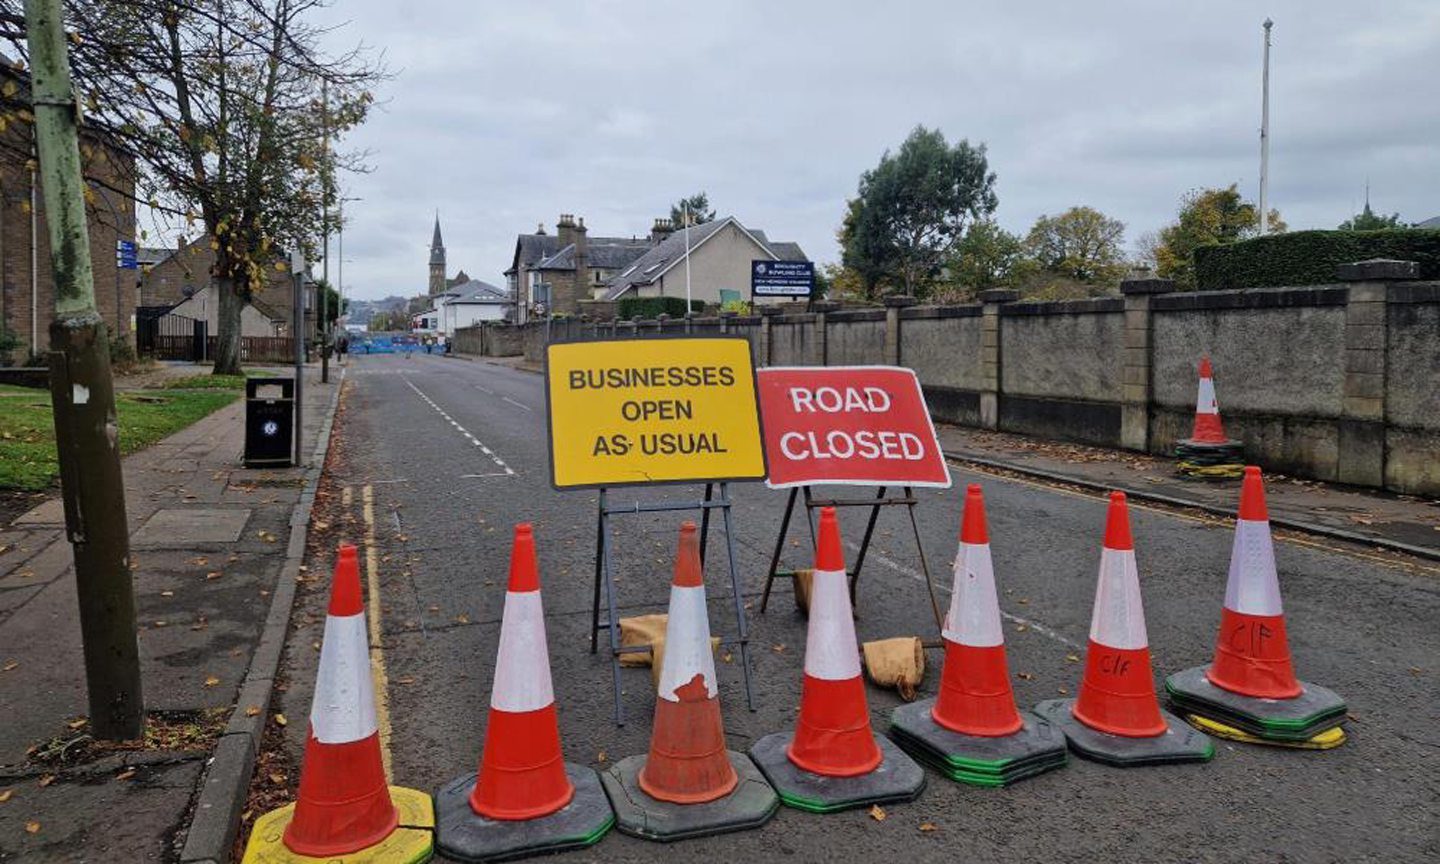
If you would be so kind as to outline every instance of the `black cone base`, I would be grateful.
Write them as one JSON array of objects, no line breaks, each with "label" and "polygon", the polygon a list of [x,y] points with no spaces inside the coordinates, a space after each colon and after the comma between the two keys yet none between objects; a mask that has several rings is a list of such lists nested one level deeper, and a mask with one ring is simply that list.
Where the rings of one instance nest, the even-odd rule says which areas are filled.
[{"label": "black cone base", "polygon": [[901,747],[921,762],[953,780],[983,787],[1001,787],[1064,765],[1067,761],[1066,737],[1048,722],[1029,712],[1021,712],[1024,727],[1012,735],[1000,737],[971,736],[955,732],[937,724],[931,713],[936,700],[932,698],[897,707],[892,713],[890,734]]},{"label": "black cone base", "polygon": [[794,765],[786,755],[794,732],[781,732],[762,737],[752,747],[749,754],[774,787],[782,802],[789,806],[809,812],[825,813],[882,803],[908,801],[918,797],[925,784],[924,769],[903,752],[894,743],[883,737],[875,738],[883,756],[880,765],[869,773],[853,777],[833,777],[811,773]]},{"label": "black cone base", "polygon": [[1151,738],[1134,738],[1110,734],[1092,729],[1074,718],[1072,711],[1075,699],[1045,701],[1034,707],[1034,712],[1060,730],[1065,736],[1070,747],[1080,756],[1117,767],[1128,767],[1202,761],[1209,761],[1214,756],[1214,747],[1210,738],[1167,712],[1160,712],[1167,725],[1166,733]]},{"label": "black cone base", "polygon": [[1165,687],[1171,702],[1182,712],[1212,719],[1260,738],[1282,742],[1304,742],[1343,723],[1346,713],[1346,704],[1342,698],[1329,689],[1301,681],[1303,693],[1291,699],[1265,699],[1241,695],[1216,686],[1205,676],[1208,666],[1190,669],[1172,675],[1166,680]]},{"label": "black cone base", "polygon": [[575,789],[574,797],[565,807],[547,816],[524,821],[492,820],[476,814],[470,806],[469,797],[476,784],[476,775],[472,773],[455,779],[438,790],[435,797],[437,813],[436,848],[447,857],[464,862],[498,862],[586,847],[598,842],[615,822],[615,816],[595,770],[566,762],[565,771]]},{"label": "black cone base", "polygon": [[638,785],[637,776],[648,758],[646,754],[632,756],[622,760],[601,774],[601,781],[615,811],[617,829],[623,833],[650,840],[666,842],[761,827],[778,809],[779,799],[760,771],[748,757],[734,751],[728,751],[729,759],[740,780],[731,793],[712,802],[684,805],[660,801],[649,796]]}]

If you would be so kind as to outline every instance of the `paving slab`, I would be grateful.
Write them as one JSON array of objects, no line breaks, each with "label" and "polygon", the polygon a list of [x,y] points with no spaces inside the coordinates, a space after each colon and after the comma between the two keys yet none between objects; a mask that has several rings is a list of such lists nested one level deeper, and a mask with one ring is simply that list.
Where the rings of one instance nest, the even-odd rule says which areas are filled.
[{"label": "paving slab", "polygon": [[247,509],[169,508],[157,511],[132,538],[132,546],[188,547],[197,544],[228,543],[238,541],[252,512]]}]

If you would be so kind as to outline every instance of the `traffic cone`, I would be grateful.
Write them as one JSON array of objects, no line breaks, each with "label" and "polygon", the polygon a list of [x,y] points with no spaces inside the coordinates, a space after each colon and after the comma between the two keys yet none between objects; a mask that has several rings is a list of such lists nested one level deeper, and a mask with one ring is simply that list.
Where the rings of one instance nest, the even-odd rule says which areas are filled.
[{"label": "traffic cone", "polygon": [[1065,738],[1046,722],[1017,710],[1010,682],[981,487],[971,483],[966,494],[950,607],[942,632],[946,653],[938,698],[896,708],[891,715],[891,735],[907,752],[954,780],[982,786],[1002,786],[1066,763]]},{"label": "traffic cone", "polygon": [[663,659],[658,681],[651,742],[648,754],[632,756],[618,762],[600,777],[615,809],[619,831],[652,840],[669,841],[762,826],[778,808],[778,798],[752,763],[740,754],[727,749],[719,701],[696,524],[687,520],[681,527],[670,592]]},{"label": "traffic cone", "polygon": [[1059,725],[1074,749],[1086,756],[1119,765],[1202,760],[1213,757],[1213,746],[1205,735],[1180,724],[1160,709],[1155,690],[1126,496],[1119,491],[1111,493],[1082,683],[1077,700],[1052,700],[1037,706],[1036,712]]},{"label": "traffic cone", "polygon": [[484,860],[583,847],[596,843],[613,824],[614,816],[593,769],[564,763],[551,676],[534,536],[531,525],[522,522],[514,530],[509,574],[487,724],[478,773],[461,776],[442,787],[436,796],[439,819],[437,846],[448,856],[465,860]]},{"label": "traffic cone", "polygon": [[908,800],[919,794],[924,782],[923,770],[886,739],[876,739],[871,728],[837,518],[834,507],[824,507],[821,512],[809,616],[801,704],[794,734],[777,733],[761,738],[750,752],[786,804],[814,812],[824,812],[886,801]]},{"label": "traffic cone", "polygon": [[1212,365],[1208,356],[1202,356],[1200,363],[1197,402],[1191,441],[1204,444],[1222,444],[1228,441],[1224,431],[1214,386]]},{"label": "traffic cone", "polygon": [[264,815],[254,826],[244,861],[249,862],[297,860],[295,856],[333,858],[350,855],[381,856],[374,860],[427,861],[431,853],[433,813],[429,796],[416,790],[388,786],[382,761],[371,674],[366,623],[355,546],[340,546],[325,627],[298,794],[296,803]]},{"label": "traffic cone", "polygon": [[945,644],[945,658],[939,694],[932,711],[932,718],[943,727],[968,736],[997,737],[1013,734],[1023,726],[1011,688],[993,571],[982,491],[977,483],[967,488],[958,555],[955,562],[951,604],[942,633]]},{"label": "traffic cone", "polygon": [[694,804],[712,801],[733,791],[739,779],[729,760],[720,710],[696,530],[693,521],[682,524],[671,586],[665,643],[666,651],[659,679],[649,757],[638,776],[639,787],[654,799],[677,804]]},{"label": "traffic cone", "polygon": [[1316,744],[1316,736],[1334,729],[1344,720],[1345,703],[1332,692],[1297,680],[1289,648],[1260,468],[1245,467],[1224,603],[1212,665],[1174,674],[1166,685],[1172,701],[1182,710],[1222,726],[1216,733],[1237,739],[1236,732],[1267,742],[1313,747],[1343,743],[1343,733],[1329,735]]}]

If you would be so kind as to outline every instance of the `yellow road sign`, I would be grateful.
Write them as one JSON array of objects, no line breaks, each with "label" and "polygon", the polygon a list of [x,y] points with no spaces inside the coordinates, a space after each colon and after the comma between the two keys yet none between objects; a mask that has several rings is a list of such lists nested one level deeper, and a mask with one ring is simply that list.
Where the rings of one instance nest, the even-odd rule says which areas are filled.
[{"label": "yellow road sign", "polygon": [[743,338],[675,338],[552,344],[548,347],[546,368],[552,483],[558,488],[614,486],[655,483],[763,479],[766,469],[756,399],[755,380],[748,343]]}]

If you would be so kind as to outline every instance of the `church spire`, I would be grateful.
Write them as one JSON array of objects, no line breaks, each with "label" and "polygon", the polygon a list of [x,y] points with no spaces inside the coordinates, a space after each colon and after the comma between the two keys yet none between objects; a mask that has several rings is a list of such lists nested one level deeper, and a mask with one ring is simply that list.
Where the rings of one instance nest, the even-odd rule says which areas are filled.
[{"label": "church spire", "polygon": [[437,264],[442,265],[445,263],[445,253],[439,218],[437,209],[436,213],[432,241],[430,249],[431,254],[429,262],[433,265]]}]

